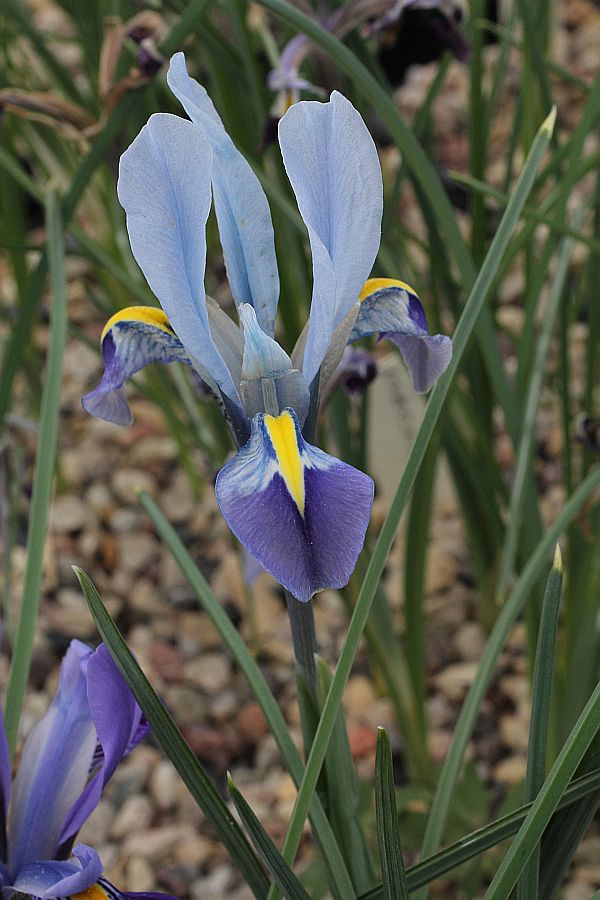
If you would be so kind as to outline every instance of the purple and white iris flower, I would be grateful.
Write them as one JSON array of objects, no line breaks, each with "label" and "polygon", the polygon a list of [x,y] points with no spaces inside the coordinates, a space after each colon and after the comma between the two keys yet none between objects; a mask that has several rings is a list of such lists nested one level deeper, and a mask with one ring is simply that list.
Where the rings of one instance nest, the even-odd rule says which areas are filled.
[{"label": "purple and white iris flower", "polygon": [[[99,386],[83,398],[83,407],[93,415],[127,425],[132,417],[122,390],[125,380],[150,362],[183,361],[193,367],[221,405],[241,448],[219,473],[216,483],[217,502],[230,528],[246,549],[299,600],[308,601],[318,590],[346,585],[362,548],[373,499],[373,482],[368,476],[311,445],[319,401],[349,342],[383,332],[399,345],[418,391],[427,391],[449,363],[452,343],[448,337],[428,334],[424,311],[414,291],[401,281],[369,277],[379,247],[382,210],[382,178],[375,145],[360,115],[346,98],[334,91],[329,102],[300,102],[289,109],[278,126],[284,164],[308,231],[313,261],[313,291],[309,320],[290,356],[273,338],[280,286],[267,198],[250,166],[234,146],[204,88],[189,77],[182,52],[171,59],[167,82],[192,121],[168,114],[154,114],[121,158],[118,188],[134,256],[164,311],[139,306],[120,311],[107,324],[101,337],[105,371]],[[230,288],[237,308],[239,326],[204,292],[205,230],[212,194]]]},{"label": "purple and white iris flower", "polygon": [[34,727],[25,742],[11,796],[11,766],[4,726],[0,719],[0,886],[5,897],[18,894],[41,898],[77,897],[81,900],[106,900],[110,898],[170,898],[164,894],[122,894],[102,877],[103,866],[96,851],[83,843],[73,846],[78,831],[97,805],[103,788],[124,756],[144,737],[148,730],[141,711],[104,645],[94,651],[79,641],[73,640],[62,662],[58,691],[48,711]]}]

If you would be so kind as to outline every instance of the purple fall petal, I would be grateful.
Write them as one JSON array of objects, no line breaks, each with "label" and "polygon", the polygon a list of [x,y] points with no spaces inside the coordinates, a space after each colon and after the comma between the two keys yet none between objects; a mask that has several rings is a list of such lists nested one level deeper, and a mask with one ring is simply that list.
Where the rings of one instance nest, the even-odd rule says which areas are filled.
[{"label": "purple fall petal", "polygon": [[340,588],[348,582],[363,545],[373,498],[373,482],[368,476],[305,442],[293,411],[287,409],[277,418],[259,414],[253,419],[251,436],[248,442],[218,475],[216,485],[217,500],[229,527],[251,554],[299,600],[306,602],[318,591],[325,588]]},{"label": "purple fall petal", "polygon": [[176,361],[190,363],[187,354],[178,338],[172,330],[164,313],[151,307],[132,307],[120,312],[107,323],[102,340],[102,352],[105,370],[99,385],[82,398],[82,407],[91,415],[121,425],[132,424],[132,415],[122,389],[125,382],[143,368],[153,362],[170,363]]},{"label": "purple fall petal", "polygon": [[428,335],[427,322],[423,307],[416,293],[406,283],[392,279],[375,279],[367,281],[361,293],[361,304],[354,328],[350,336],[350,343],[376,333],[398,345],[412,378],[415,390],[420,393],[428,391],[449,365],[452,354],[452,340],[444,335]]},{"label": "purple fall petal", "polygon": [[101,861],[96,851],[86,845],[81,844],[74,848],[73,857],[67,861],[45,860],[26,864],[18,873],[11,887],[13,891],[45,900],[72,896],[88,889],[98,881],[103,870]]},{"label": "purple fall petal", "polygon": [[398,333],[383,333],[380,337],[390,340],[398,346],[412,379],[414,388],[417,393],[427,393],[450,364],[452,356],[452,342],[449,337],[441,334],[435,335],[409,336]]}]

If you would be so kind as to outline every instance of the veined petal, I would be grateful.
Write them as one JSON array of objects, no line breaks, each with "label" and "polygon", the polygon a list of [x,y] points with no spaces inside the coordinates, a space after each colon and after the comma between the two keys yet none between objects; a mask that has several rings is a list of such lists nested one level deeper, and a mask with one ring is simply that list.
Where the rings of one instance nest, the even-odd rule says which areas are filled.
[{"label": "veined petal", "polygon": [[426,318],[421,302],[412,288],[404,282],[393,279],[375,278],[367,281],[360,294],[360,310],[350,338],[350,343],[372,334],[379,334],[395,343],[399,348],[412,378],[415,390],[420,393],[427,392],[446,369],[452,357],[452,341],[447,335],[428,335]]},{"label": "veined petal", "polygon": [[98,767],[71,808],[64,823],[59,843],[64,846],[75,835],[97,805],[103,788],[111,777],[120,761],[137,745],[149,731],[149,727],[143,718],[142,712],[105,645],[101,644],[91,655],[87,664],[87,694],[92,720],[101,750],[98,760]]},{"label": "veined petal", "polygon": [[213,156],[210,144],[192,123],[170,114],[154,114],[121,158],[117,190],[119,199],[127,215],[127,225],[132,251],[151,288],[163,307],[175,332],[204,380],[215,383],[232,401],[238,401],[237,388],[212,336],[205,299],[204,278],[206,251],[205,228],[211,205],[211,177]]},{"label": "veined petal", "polygon": [[336,328],[351,309],[373,265],[380,242],[382,207],[382,184],[380,167],[375,145],[360,115],[348,100],[334,91],[329,102],[303,101],[291,107],[279,123],[279,138],[285,167],[295,193],[300,211],[308,230],[313,260],[313,290],[308,333],[302,367],[306,380],[310,385],[321,364]]},{"label": "veined petal", "polygon": [[154,362],[169,363],[176,361],[189,363],[189,357],[163,311],[152,307],[135,306],[121,310],[109,319],[102,333],[101,346],[105,370],[99,386],[82,398],[83,408],[92,415],[121,425],[132,424],[132,413],[121,389],[125,381],[147,365]]},{"label": "veined petal", "polygon": [[368,476],[304,441],[294,410],[288,409],[277,417],[259,414],[253,418],[251,438],[217,476],[216,493],[220,509],[233,533],[267,570],[298,599],[306,603],[320,589],[343,587],[348,581],[363,545],[373,498],[373,482]]},{"label": "veined petal", "polygon": [[255,308],[259,324],[267,334],[273,335],[279,292],[279,279],[275,254],[273,230],[268,202],[258,179],[249,164],[234,145],[204,88],[188,75],[184,53],[178,52],[171,59],[167,79],[168,84],[193,122],[210,142],[214,155],[214,162],[212,175],[215,209],[229,283],[236,304],[249,303]]},{"label": "veined petal", "polygon": [[48,711],[32,730],[25,743],[15,783],[10,815],[8,846],[8,868],[13,877],[27,864],[54,858],[65,817],[85,786],[96,743],[96,734],[88,702],[85,669],[92,651],[79,641],[72,641],[62,664],[59,689]]},{"label": "veined petal", "polygon": [[49,860],[27,863],[17,875],[11,887],[16,893],[26,894],[42,900],[51,900],[51,898],[62,898],[74,895],[86,894],[98,880],[103,870],[102,862],[96,851],[86,845],[80,844],[73,850],[73,858],[65,861]]}]

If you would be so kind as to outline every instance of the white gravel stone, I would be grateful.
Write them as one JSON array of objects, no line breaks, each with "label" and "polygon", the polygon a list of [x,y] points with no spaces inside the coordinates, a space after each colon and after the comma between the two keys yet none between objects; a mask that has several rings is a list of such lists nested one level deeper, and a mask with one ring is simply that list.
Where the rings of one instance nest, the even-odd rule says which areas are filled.
[{"label": "white gravel stone", "polygon": [[147,828],[151,823],[153,815],[153,808],[149,799],[143,795],[136,794],[127,798],[114,820],[110,829],[109,836],[116,839],[126,838],[129,835],[136,832],[141,829]]},{"label": "white gravel stone", "polygon": [[117,469],[112,479],[112,487],[115,494],[119,500],[129,505],[137,502],[137,494],[139,490],[144,490],[150,493],[154,492],[154,481],[148,473],[141,469],[128,469]]},{"label": "white gravel stone", "polygon": [[231,679],[231,671],[228,659],[223,654],[211,653],[185,663],[184,677],[207,693],[214,694],[224,689],[229,683]]},{"label": "white gravel stone", "polygon": [[118,548],[120,564],[125,571],[131,574],[141,574],[156,557],[159,551],[158,545],[155,539],[148,533],[137,533],[124,534],[119,537]]},{"label": "white gravel stone", "polygon": [[51,507],[49,520],[50,524],[50,530],[57,534],[66,534],[79,531],[83,529],[93,515],[86,505],[80,498],[75,495],[65,495],[55,499]]}]

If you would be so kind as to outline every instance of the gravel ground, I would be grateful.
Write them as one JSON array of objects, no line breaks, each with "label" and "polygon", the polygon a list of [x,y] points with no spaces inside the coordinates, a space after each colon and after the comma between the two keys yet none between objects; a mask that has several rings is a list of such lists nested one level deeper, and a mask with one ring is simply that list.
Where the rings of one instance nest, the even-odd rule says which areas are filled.
[{"label": "gravel ground", "polygon": [[[80,396],[94,384],[99,372],[98,355],[73,339],[65,355],[58,478],[47,543],[40,623],[23,726],[25,734],[44,711],[56,684],[58,662],[71,637],[94,642],[97,634],[70,568],[74,563],[87,570],[128,638],[129,644],[181,727],[192,748],[224,791],[227,769],[277,842],[283,838],[296,793],[257,705],[166,549],[162,547],[135,496],[140,486],[153,495],[182,538],[238,629],[252,647],[287,719],[293,739],[301,746],[288,621],[282,596],[267,574],[260,577],[251,593],[245,591],[238,552],[216,506],[212,487],[213,471],[198,451],[191,463],[205,485],[200,495],[178,464],[178,450],[154,405],[133,392],[134,425],[127,430],[89,419],[80,408]],[[119,768],[98,808],[80,834],[100,851],[110,878],[129,891],[161,888],[184,898],[241,900],[250,896],[171,767],[150,738]],[[486,636],[479,623],[467,548],[451,488],[442,472],[434,514],[427,578],[428,714],[432,758],[442,762],[465,691],[475,675]],[[519,624],[513,631],[483,705],[467,757],[490,787],[496,811],[524,774],[529,706],[523,627]],[[372,781],[377,724],[388,727],[399,761],[403,745],[389,701],[379,695],[364,652],[360,652],[345,697],[351,749],[361,778]],[[559,3],[555,58],[582,78],[591,79],[600,63],[600,12],[585,0]],[[443,165],[467,172],[467,84],[465,70],[455,63],[434,111],[438,156]],[[544,396],[538,425],[539,477],[545,521],[552,521],[564,498],[558,460],[562,436],[552,396]],[[12,556],[12,599],[19,599],[35,437],[18,422],[11,430],[13,447],[24,448],[24,488],[18,501],[19,539]],[[326,591],[316,601],[315,610],[321,653],[334,665],[348,624],[341,597]],[[565,899],[584,900],[600,887],[600,836],[595,825],[579,850]],[[69,260],[69,312],[71,321],[96,340],[104,323],[87,299],[88,268],[80,260]],[[507,334],[505,351],[510,368],[511,336],[520,331],[522,274],[517,267],[503,286],[501,320]],[[435,72],[435,65],[413,69],[396,99],[409,120],[414,115]],[[401,585],[404,537],[399,536],[385,575],[399,630],[402,626]],[[491,182],[501,184],[510,118],[499,113],[489,174]],[[559,119],[564,128],[576,122],[582,93],[564,85],[560,90]],[[374,451],[374,473],[379,487],[376,516],[382,516],[389,496],[390,472]],[[421,234],[423,227],[408,189],[400,206],[405,223]],[[499,427],[496,450],[509,480],[513,461],[510,443]],[[502,105],[510,109],[520,82],[516,54]],[[421,407],[396,413],[414,429]],[[7,270],[0,267],[0,294],[10,296]],[[449,898],[461,896],[448,881],[435,894]],[[570,337],[575,342],[585,341],[585,326],[576,325]],[[394,377],[395,368],[374,390],[385,407],[384,381]],[[393,150],[382,155],[388,171],[398,162]],[[43,348],[48,333],[42,324],[35,337]],[[419,800],[407,801],[406,814],[418,812]],[[312,853],[307,840],[300,855],[307,861]],[[406,436],[398,449],[398,466],[406,449]],[[6,659],[1,659],[0,683],[5,683]],[[585,184],[570,200],[576,207]],[[492,46],[487,50],[490,65],[497,50]]]}]

